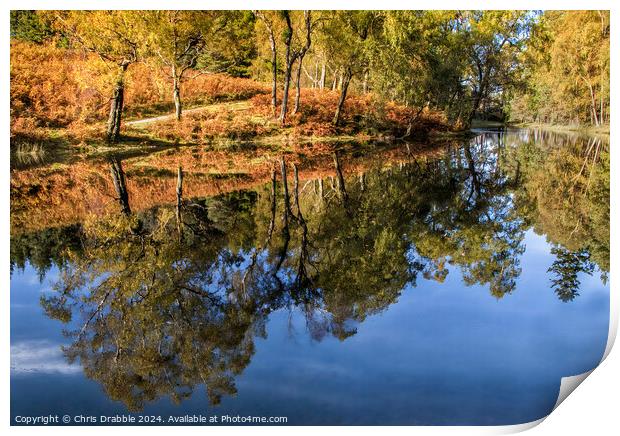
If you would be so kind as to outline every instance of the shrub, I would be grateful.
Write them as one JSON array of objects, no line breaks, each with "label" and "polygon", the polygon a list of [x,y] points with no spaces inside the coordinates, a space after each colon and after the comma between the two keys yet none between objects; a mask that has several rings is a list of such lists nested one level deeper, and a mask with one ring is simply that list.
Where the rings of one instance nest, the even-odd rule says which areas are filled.
[{"label": "shrub", "polygon": [[[349,94],[345,101],[344,108],[339,127],[334,127],[333,120],[339,98],[339,92],[313,89],[301,89],[300,109],[297,114],[287,116],[288,123],[293,129],[294,134],[305,136],[327,136],[339,134],[403,134],[410,119],[416,115],[416,110],[395,103],[381,101],[372,94],[359,95]],[[446,120],[442,113],[426,109],[417,117],[416,128],[423,130],[447,130]],[[254,112],[268,117],[271,113],[271,100],[269,95],[257,95],[251,99]],[[291,93],[289,111],[293,108],[293,97]]]}]

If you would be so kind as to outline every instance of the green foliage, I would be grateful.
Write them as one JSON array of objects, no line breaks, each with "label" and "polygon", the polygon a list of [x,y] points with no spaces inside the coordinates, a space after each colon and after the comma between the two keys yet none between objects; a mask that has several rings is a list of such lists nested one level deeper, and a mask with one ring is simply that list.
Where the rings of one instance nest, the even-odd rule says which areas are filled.
[{"label": "green foliage", "polygon": [[446,108],[452,112],[453,93],[464,92],[460,82],[464,68],[461,35],[452,31],[455,22],[456,14],[452,12],[424,11],[389,11],[386,16],[383,33],[374,46],[373,55],[373,70],[372,79],[375,89],[390,99],[402,101],[414,107],[421,107],[432,104],[436,107]]},{"label": "green foliage", "polygon": [[328,16],[321,29],[323,36],[323,43],[326,56],[332,60],[335,69],[344,70],[350,69],[354,76],[358,76],[368,68],[370,57],[370,50],[374,37],[381,31],[383,19],[383,13],[379,11],[337,11]]},{"label": "green foliage", "polygon": [[519,64],[518,55],[522,52],[531,20],[530,14],[521,11],[387,11],[383,32],[376,42],[373,55],[374,65],[372,76],[375,87],[387,97],[420,108],[427,106],[444,110],[452,121],[459,125],[463,122],[467,127],[475,116],[484,116],[496,109],[501,116],[504,100],[514,86]]},{"label": "green foliage", "polygon": [[591,275],[595,268],[594,264],[590,261],[590,256],[588,252],[584,250],[573,252],[567,250],[560,247],[555,247],[551,249],[551,253],[556,256],[556,259],[548,270],[555,276],[551,281],[555,292],[560,300],[564,302],[572,301],[579,294],[578,290],[580,285],[578,274],[582,272]]},{"label": "green foliage", "polygon": [[10,33],[12,38],[35,43],[40,44],[53,37],[55,33],[48,23],[42,20],[36,11],[28,10],[12,10],[10,13]]},{"label": "green foliage", "polygon": [[228,74],[234,77],[251,77],[251,65],[257,55],[256,38],[254,37],[255,15],[248,11],[226,11],[225,15],[226,23],[220,26],[221,30],[213,36],[217,38],[217,42],[212,49],[198,60],[197,65],[197,69],[202,70],[209,70],[224,71]]},{"label": "green foliage", "polygon": [[66,227],[46,229],[40,232],[32,233],[24,233],[11,238],[10,253],[10,267],[12,272],[15,268],[24,269],[28,262],[37,272],[41,280],[53,265],[59,268],[65,266],[67,251],[78,250],[80,246],[79,236],[78,234],[79,226],[74,225]]}]

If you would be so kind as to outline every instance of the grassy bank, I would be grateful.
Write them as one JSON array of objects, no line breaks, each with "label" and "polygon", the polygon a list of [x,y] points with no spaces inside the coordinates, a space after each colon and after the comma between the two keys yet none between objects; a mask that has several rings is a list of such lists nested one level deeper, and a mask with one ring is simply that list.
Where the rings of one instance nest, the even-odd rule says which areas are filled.
[{"label": "grassy bank", "polygon": [[[185,83],[181,96],[186,109],[180,122],[171,117],[143,123],[139,120],[170,114],[173,110],[171,80],[161,71],[137,62],[126,75],[122,136],[116,149],[157,146],[196,145],[214,144],[220,146],[233,142],[250,141],[265,143],[271,141],[289,141],[310,142],[334,138],[362,140],[403,137],[411,118],[417,119],[411,133],[414,139],[423,139],[431,134],[450,130],[442,112],[426,110],[419,115],[415,109],[380,99],[371,93],[362,94],[348,93],[338,126],[333,123],[340,92],[336,91],[302,88],[299,110],[294,111],[296,90],[291,88],[286,123],[281,123],[277,118],[281,109],[282,91],[278,90],[278,106],[275,111],[271,105],[270,85],[250,79],[233,77],[223,74],[203,74]],[[22,156],[34,158],[37,153],[54,153],[64,150],[88,152],[98,148],[106,151],[109,147],[105,142],[105,126],[115,77],[96,55],[50,46],[11,41],[11,149]]]}]

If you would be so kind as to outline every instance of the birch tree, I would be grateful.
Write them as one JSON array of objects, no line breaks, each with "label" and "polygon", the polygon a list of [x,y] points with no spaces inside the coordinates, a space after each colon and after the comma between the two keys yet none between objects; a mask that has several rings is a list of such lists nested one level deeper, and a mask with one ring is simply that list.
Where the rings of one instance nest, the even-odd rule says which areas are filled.
[{"label": "birch tree", "polygon": [[110,109],[106,131],[106,138],[111,144],[119,140],[124,100],[125,76],[128,67],[139,60],[139,38],[136,11],[51,11],[43,13],[52,23],[55,28],[68,38],[71,43],[85,50],[96,54],[112,69],[116,70],[112,96],[110,100]]}]

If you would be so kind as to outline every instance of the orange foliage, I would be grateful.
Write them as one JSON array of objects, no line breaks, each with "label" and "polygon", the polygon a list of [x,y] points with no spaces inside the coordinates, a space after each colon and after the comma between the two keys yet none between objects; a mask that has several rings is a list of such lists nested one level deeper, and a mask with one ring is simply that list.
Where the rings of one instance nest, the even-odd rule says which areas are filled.
[{"label": "orange foliage", "polygon": [[240,111],[232,111],[225,108],[214,111],[204,111],[197,113],[186,114],[179,123],[175,119],[154,123],[150,131],[159,138],[172,141],[182,141],[192,143],[207,143],[216,138],[225,138],[237,140],[246,140],[269,133],[274,129],[274,125],[253,117],[246,110]]},{"label": "orange foliage", "polygon": [[[189,72],[181,90],[181,96],[184,106],[202,105],[225,101],[244,100],[261,93],[267,93],[269,90],[267,86],[247,78],[236,78],[223,74],[201,74],[194,72]],[[150,114],[155,104],[155,109],[161,109],[165,112],[173,108],[172,97],[171,79],[162,69],[152,68],[145,64],[137,64],[132,66],[128,73],[126,88],[126,102],[125,107],[128,115],[140,117]]]},{"label": "orange foliage", "polygon": [[10,67],[11,81],[11,128],[18,130],[33,127],[63,127],[80,120],[88,122],[101,118],[105,104],[108,100],[111,88],[108,73],[104,64],[96,57],[77,51],[58,48],[51,45],[38,45],[15,41],[11,41],[11,63]]},{"label": "orange foliage", "polygon": [[[105,120],[109,109],[108,103],[111,96],[113,79],[117,71],[94,54],[87,54],[79,50],[70,50],[49,45],[40,45],[11,40],[11,136],[31,134],[34,128],[47,128],[62,127],[77,131],[83,130],[84,126]],[[172,95],[171,80],[165,70],[138,63],[130,66],[127,72],[124,101],[126,114],[132,116],[169,111],[172,106]],[[185,82],[182,89],[182,98],[185,106],[231,100],[244,99],[269,90],[266,86],[249,79],[235,78],[222,74],[212,75],[208,74],[200,75],[191,72],[187,75],[194,78]]]},{"label": "orange foliage", "polygon": [[[94,54],[87,54],[81,51],[16,41],[11,41],[11,142],[37,142],[49,137],[48,128],[66,128],[66,134],[77,141],[102,136],[115,72],[115,67],[106,64]],[[170,121],[160,122],[149,127],[155,136],[177,142],[206,143],[215,138],[242,140],[270,134],[281,127],[271,115],[269,86],[250,79],[234,78],[223,74],[213,75],[190,72],[182,90],[182,99],[185,107],[225,101],[251,99],[249,108],[233,111],[225,110],[186,114],[182,122]],[[393,103],[380,101],[371,94],[347,96],[339,127],[332,124],[339,97],[339,91],[302,89],[300,110],[293,116],[294,91],[291,92],[287,126],[291,129],[286,133],[293,136],[376,135],[402,135],[410,119],[416,115],[416,110]],[[126,77],[125,92],[125,112],[128,117],[143,117],[170,112],[172,108],[171,81],[166,71],[140,62],[129,67]],[[425,111],[417,118],[414,130],[425,132],[448,129],[441,113]]]},{"label": "orange foliage", "polygon": [[[417,111],[391,102],[385,103],[378,100],[372,95],[349,95],[345,101],[344,111],[341,118],[341,125],[337,127],[332,124],[339,97],[339,92],[303,89],[301,93],[300,108],[296,114],[291,114],[294,104],[293,98],[290,99],[289,113],[286,126],[291,129],[285,133],[293,137],[325,137],[339,135],[375,136],[380,135],[401,135],[405,133],[409,120],[417,115]],[[169,120],[154,123],[149,128],[152,135],[165,140],[197,144],[210,142],[216,138],[225,138],[237,140],[246,140],[278,132],[281,126],[277,120],[272,117],[271,96],[267,94],[258,94],[250,99],[250,107],[234,110],[221,107],[216,110],[187,114],[180,122]],[[413,131],[427,133],[433,130],[447,130],[446,119],[442,113],[426,109],[418,115]]]},{"label": "orange foliage", "polygon": [[[349,94],[345,101],[339,127],[333,126],[333,119],[337,106],[340,93],[336,91],[309,89],[301,89],[300,109],[295,115],[290,114],[287,119],[295,134],[301,136],[327,136],[339,134],[354,134],[359,133],[378,134],[391,134],[395,135],[403,133],[410,119],[416,115],[416,110],[391,102],[385,103],[379,100],[372,94],[359,95]],[[422,130],[446,130],[447,126],[445,118],[441,113],[425,110],[418,118],[416,125]],[[271,101],[269,95],[257,95],[251,99],[254,108],[254,112],[267,117],[271,112]],[[291,112],[294,104],[294,98],[292,94],[289,98]]]}]

